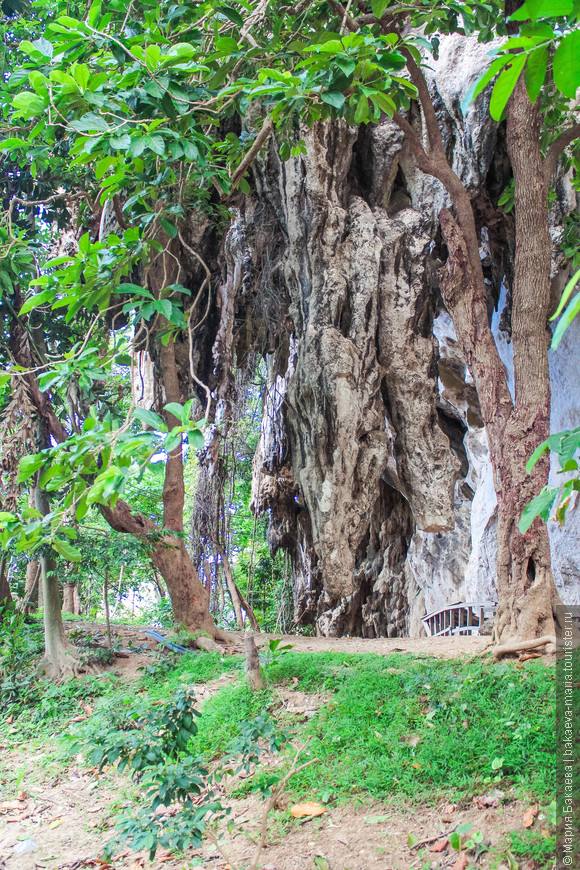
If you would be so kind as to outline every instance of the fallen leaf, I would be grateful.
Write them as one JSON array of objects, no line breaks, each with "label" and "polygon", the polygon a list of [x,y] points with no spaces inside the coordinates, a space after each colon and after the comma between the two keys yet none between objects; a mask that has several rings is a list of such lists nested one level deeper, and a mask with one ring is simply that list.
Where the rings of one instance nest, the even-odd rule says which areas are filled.
[{"label": "fallen leaf", "polygon": [[487,807],[495,808],[499,806],[500,800],[499,796],[484,795],[479,797],[474,797],[474,802],[479,809],[489,808]]},{"label": "fallen leaf", "polygon": [[302,804],[297,804],[290,808],[290,812],[293,817],[298,818],[313,817],[321,815],[326,811],[321,805],[313,802],[307,802]]},{"label": "fallen leaf", "polygon": [[457,805],[453,804],[449,804],[451,805],[446,805],[443,810],[443,813],[446,815],[452,814],[455,810]]},{"label": "fallen leaf", "polygon": [[524,827],[528,828],[532,826],[537,815],[539,811],[539,804],[537,803],[532,806],[526,809],[523,816],[523,823]]},{"label": "fallen leaf", "polygon": [[54,829],[58,827],[63,823],[63,819],[56,819],[50,823],[49,827],[50,829]]},{"label": "fallen leaf", "polygon": [[16,801],[7,801],[0,803],[0,810],[20,810],[22,809],[21,805],[19,801],[15,800]]},{"label": "fallen leaf", "polygon": [[462,727],[465,729],[467,729],[469,728],[469,724],[467,719],[464,719],[462,723]]},{"label": "fallen leaf", "polygon": [[419,770],[421,768],[421,764],[419,763],[416,763],[412,764],[412,766],[414,769]]},{"label": "fallen leaf", "polygon": [[452,866],[451,870],[466,870],[469,863],[469,859],[466,852],[461,852],[454,864]]},{"label": "fallen leaf", "polygon": [[26,800],[29,796],[27,792],[25,791],[20,791],[17,796],[18,800],[18,801],[22,801]]},{"label": "fallen leaf", "polygon": [[388,820],[390,816],[388,814],[386,815],[373,816],[364,818],[364,822],[371,825],[381,823]]},{"label": "fallen leaf", "polygon": [[519,660],[520,662],[524,662],[531,659],[541,658],[541,655],[537,653],[524,653],[520,655]]},{"label": "fallen leaf", "polygon": [[400,742],[406,743],[412,747],[415,748],[420,741],[421,737],[417,735],[408,735],[400,738]]},{"label": "fallen leaf", "polygon": [[12,713],[11,715],[7,717],[6,722],[9,725],[13,723],[14,719],[14,715]]},{"label": "fallen leaf", "polygon": [[446,837],[438,840],[429,847],[429,851],[435,853],[443,852],[449,843],[449,837]]}]

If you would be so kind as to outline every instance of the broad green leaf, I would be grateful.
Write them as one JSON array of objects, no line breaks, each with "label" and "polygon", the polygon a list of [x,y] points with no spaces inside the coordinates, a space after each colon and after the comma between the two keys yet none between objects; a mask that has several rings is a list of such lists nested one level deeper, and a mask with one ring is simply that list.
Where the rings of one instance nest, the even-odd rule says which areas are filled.
[{"label": "broad green leaf", "polygon": [[519,530],[521,534],[525,534],[532,524],[535,518],[539,516],[546,521],[549,517],[550,511],[555,500],[558,490],[554,489],[544,488],[526,507],[523,512],[519,522]]},{"label": "broad green leaf", "polygon": [[162,418],[156,413],[150,410],[140,408],[136,408],[133,414],[134,417],[147,425],[157,431],[166,432],[167,428]]},{"label": "broad green leaf", "polygon": [[527,57],[524,52],[510,59],[510,66],[505,69],[499,76],[494,86],[490,102],[490,114],[494,120],[500,121],[509,98],[523,69]]},{"label": "broad green leaf", "polygon": [[21,147],[30,147],[30,143],[25,140],[17,138],[10,138],[0,142],[0,150],[10,150],[14,148]]},{"label": "broad green leaf", "polygon": [[500,56],[493,61],[488,69],[467,91],[461,102],[461,109],[464,114],[468,107],[507,63],[510,59],[503,56]]},{"label": "broad green leaf", "polygon": [[372,0],[371,6],[373,14],[379,19],[382,17],[386,9],[390,4],[391,0]]},{"label": "broad green leaf", "polygon": [[165,405],[165,411],[171,414],[178,419],[183,423],[187,423],[187,420],[184,416],[184,407],[178,403],[173,402]]},{"label": "broad green leaf", "polygon": [[20,115],[25,119],[29,119],[43,113],[45,108],[45,100],[37,94],[28,91],[17,94],[12,100],[12,104],[16,111],[12,117],[16,117]]},{"label": "broad green leaf", "polygon": [[188,430],[187,435],[188,441],[190,445],[193,449],[200,450],[204,448],[205,442],[204,436],[201,430],[197,428],[193,428]]},{"label": "broad green leaf", "polygon": [[359,124],[364,122],[368,119],[369,113],[369,104],[368,99],[363,93],[359,98],[355,111],[354,116],[354,120],[355,124]]},{"label": "broad green leaf", "polygon": [[44,456],[40,454],[36,454],[22,457],[19,463],[19,472],[17,480],[19,484],[27,481],[44,465],[46,460]]},{"label": "broad green leaf", "polygon": [[53,549],[67,561],[76,562],[80,561],[82,557],[80,550],[73,546],[67,541],[60,538],[55,538],[51,543]]},{"label": "broad green leaf", "polygon": [[217,8],[217,12],[222,14],[232,22],[238,26],[243,27],[244,22],[242,17],[236,10],[229,6],[224,5]]},{"label": "broad green leaf", "polygon": [[55,297],[53,290],[45,290],[40,293],[28,298],[23,304],[20,310],[19,314],[22,315],[27,313],[33,309],[42,305],[47,302],[52,301]]},{"label": "broad green leaf", "polygon": [[511,16],[510,21],[525,21],[529,19],[533,21],[544,18],[555,17],[566,15],[572,12],[573,5],[571,0],[528,0],[515,12]]},{"label": "broad green leaf", "polygon": [[458,833],[454,831],[454,832],[450,834],[449,841],[451,847],[456,851],[461,851],[461,838]]},{"label": "broad green leaf", "polygon": [[562,94],[570,98],[575,98],[577,90],[580,86],[580,27],[565,36],[557,47],[553,60],[553,75],[555,84]]},{"label": "broad green leaf", "polygon": [[547,48],[541,47],[534,50],[529,56],[525,68],[525,83],[529,98],[532,103],[535,103],[540,93],[546,75],[548,56]]},{"label": "broad green leaf", "polygon": [[335,108],[340,109],[344,106],[345,102],[345,98],[344,94],[337,92],[325,92],[320,95],[321,100],[327,104]]}]

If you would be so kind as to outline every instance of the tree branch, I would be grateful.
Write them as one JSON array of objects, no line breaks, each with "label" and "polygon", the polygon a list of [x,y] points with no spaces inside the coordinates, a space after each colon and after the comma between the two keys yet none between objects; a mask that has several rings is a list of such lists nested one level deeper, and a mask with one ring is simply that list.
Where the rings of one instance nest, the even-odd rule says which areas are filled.
[{"label": "tree branch", "polygon": [[274,125],[270,118],[266,118],[261,129],[251,147],[235,171],[232,177],[231,187],[229,196],[234,191],[245,173],[274,129]]},{"label": "tree branch", "polygon": [[549,185],[551,177],[556,168],[560,156],[564,149],[569,145],[577,138],[580,138],[580,122],[579,122],[560,133],[554,141],[549,147],[544,160],[544,166],[545,178],[547,185]]}]

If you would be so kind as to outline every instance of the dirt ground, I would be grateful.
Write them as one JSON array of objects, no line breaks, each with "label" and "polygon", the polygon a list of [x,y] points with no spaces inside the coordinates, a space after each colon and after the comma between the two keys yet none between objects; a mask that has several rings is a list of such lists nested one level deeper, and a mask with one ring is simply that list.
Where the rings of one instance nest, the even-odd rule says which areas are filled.
[{"label": "dirt ground", "polygon": [[[482,801],[470,800],[459,806],[441,805],[413,809],[398,802],[354,802],[325,809],[321,816],[300,821],[292,819],[286,797],[270,818],[266,843],[259,862],[260,870],[419,870],[423,867],[466,870],[466,866],[448,844],[448,836],[458,825],[469,822],[490,848],[500,847],[507,831],[523,828],[524,806],[501,792],[492,792]],[[79,757],[71,767],[56,772],[53,764],[44,765],[47,749],[16,750],[0,743],[0,769],[16,774],[16,788],[10,799],[0,802],[0,870],[80,870],[84,868],[108,868],[99,859],[121,812],[129,805],[137,787],[111,769],[100,775]],[[180,857],[161,849],[151,864],[144,853],[120,852],[109,866],[118,870],[188,870],[199,867],[205,870],[234,870],[251,865],[265,807],[257,797],[229,801],[235,825],[233,835],[224,834],[221,854],[211,842]],[[373,652],[383,655],[399,652],[448,657],[479,654],[488,643],[488,638],[382,639],[378,640],[287,637],[297,651]],[[115,662],[115,670],[131,681],[158,646],[136,626],[113,626],[122,637],[122,648],[133,650]],[[282,702],[290,712],[312,715],[325,699],[283,688],[280,692]],[[232,677],[226,675],[196,689],[201,703]],[[477,867],[489,867],[496,854],[490,850],[479,858]],[[102,625],[81,624],[89,630],[102,630]],[[409,836],[426,843],[409,846]],[[257,636],[258,645],[270,636]],[[539,816],[534,822],[539,828],[543,822]]]}]

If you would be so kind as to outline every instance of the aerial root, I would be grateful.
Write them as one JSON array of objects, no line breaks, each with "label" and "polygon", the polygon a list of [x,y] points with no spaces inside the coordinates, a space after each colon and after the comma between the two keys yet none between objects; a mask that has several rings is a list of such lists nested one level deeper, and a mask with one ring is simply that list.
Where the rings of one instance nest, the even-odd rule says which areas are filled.
[{"label": "aerial root", "polygon": [[515,640],[491,649],[496,660],[510,654],[532,649],[549,644],[552,644],[555,648],[558,644],[555,635],[546,635],[541,637],[525,641],[519,641]]}]

